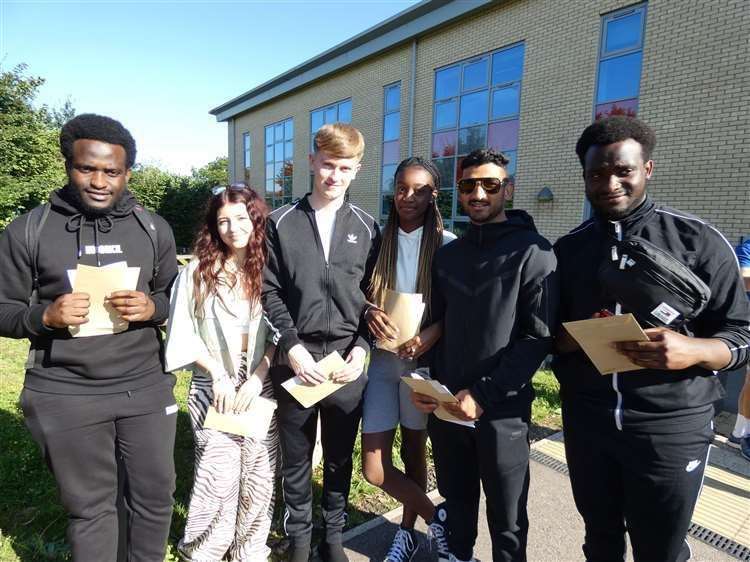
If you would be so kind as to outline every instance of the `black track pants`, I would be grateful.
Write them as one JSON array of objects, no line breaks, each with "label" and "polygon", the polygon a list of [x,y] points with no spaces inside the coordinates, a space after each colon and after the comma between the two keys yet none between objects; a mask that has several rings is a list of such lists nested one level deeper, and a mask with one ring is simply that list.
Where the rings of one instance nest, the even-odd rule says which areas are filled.
[{"label": "black track pants", "polygon": [[[315,441],[318,415],[321,415],[321,434],[324,468],[323,474],[322,511],[325,524],[326,542],[341,544],[353,466],[352,456],[362,411],[362,396],[366,380],[364,374],[311,408],[303,408],[280,384],[292,375],[291,369],[284,365],[276,365],[271,371],[275,396],[278,403],[277,418],[282,456],[283,491],[286,508],[284,524],[286,534],[296,543],[304,544],[310,540],[312,531],[312,457]],[[318,361],[323,355],[312,354]]]},{"label": "black track pants", "polygon": [[118,534],[117,500],[118,482],[116,448],[121,455],[126,479],[126,499],[129,509],[128,562],[163,562],[172,513],[175,478],[173,455],[177,412],[171,383],[128,392],[103,395],[64,395],[44,393],[23,389],[21,403],[27,426],[41,450],[57,482],[61,501],[69,516],[67,535],[75,562],[114,562],[117,558]]},{"label": "black track pants", "polygon": [[578,419],[563,407],[566,454],[575,503],[585,522],[586,534],[583,549],[587,562],[623,561],[625,551],[625,532],[627,528],[635,562],[681,562],[690,559],[690,550],[685,538],[701,488],[713,432],[712,423],[700,430],[683,433],[656,434],[617,430],[614,426],[605,427],[585,419]]},{"label": "black track pants", "polygon": [[528,421],[519,417],[477,421],[474,429],[443,421],[431,414],[428,423],[428,430],[432,445],[439,493],[446,499],[449,551],[460,560],[470,560],[477,535],[478,512],[480,495],[480,480],[486,496],[487,514],[494,562],[526,560],[526,546],[528,530],[528,520],[526,508],[529,483],[529,462]]}]

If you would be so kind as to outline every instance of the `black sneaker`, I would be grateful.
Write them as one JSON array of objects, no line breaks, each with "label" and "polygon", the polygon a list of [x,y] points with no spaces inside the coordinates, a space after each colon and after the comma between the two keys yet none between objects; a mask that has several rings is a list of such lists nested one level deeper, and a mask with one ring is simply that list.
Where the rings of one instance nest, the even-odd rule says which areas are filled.
[{"label": "black sneaker", "polygon": [[413,558],[417,551],[418,547],[412,533],[400,527],[395,536],[390,549],[383,562],[409,562]]},{"label": "black sneaker", "polygon": [[310,545],[310,539],[293,542],[288,551],[289,554],[287,558],[289,562],[308,562],[310,558],[310,554],[311,550]]},{"label": "black sneaker", "polygon": [[450,558],[450,553],[447,540],[448,530],[446,525],[447,519],[447,513],[444,502],[436,507],[434,519],[428,526],[428,536],[431,542],[437,546],[438,556],[438,562],[449,562]]},{"label": "black sneaker", "polygon": [[318,547],[318,554],[323,562],[350,562],[344,551],[342,543],[330,543],[323,541]]}]

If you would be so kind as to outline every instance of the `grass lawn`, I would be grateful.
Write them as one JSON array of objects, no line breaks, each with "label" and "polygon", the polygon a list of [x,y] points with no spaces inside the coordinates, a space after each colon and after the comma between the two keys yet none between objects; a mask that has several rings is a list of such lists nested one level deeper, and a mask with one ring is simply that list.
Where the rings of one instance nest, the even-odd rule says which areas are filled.
[{"label": "grass lawn", "polygon": [[[70,560],[70,554],[65,542],[66,516],[58,502],[55,484],[24,424],[18,401],[23,382],[23,367],[28,347],[27,342],[0,338],[0,491],[0,562],[33,562]],[[178,560],[174,548],[184,527],[193,469],[192,435],[185,404],[189,382],[188,374],[180,372],[175,392],[179,406],[175,458],[177,470],[177,484],[175,509],[170,536],[169,550],[166,560]],[[353,526],[395,507],[396,502],[378,489],[368,484],[359,471],[361,456],[358,442],[355,452],[354,465],[355,469],[351,489],[348,526]],[[557,382],[550,372],[539,371],[533,380],[537,395],[533,408],[533,422],[532,440],[560,428],[560,414]],[[277,505],[277,522],[270,538],[273,543],[283,543],[280,528],[281,505]],[[314,492],[320,494],[320,469],[315,473]],[[394,459],[398,457],[397,450],[399,443],[394,444]],[[319,511],[315,521],[321,521]]]}]

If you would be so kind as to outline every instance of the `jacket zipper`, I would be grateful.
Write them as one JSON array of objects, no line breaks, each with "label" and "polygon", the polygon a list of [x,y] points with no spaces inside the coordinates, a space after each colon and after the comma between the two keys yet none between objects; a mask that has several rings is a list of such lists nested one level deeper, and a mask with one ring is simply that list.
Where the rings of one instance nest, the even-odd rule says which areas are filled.
[{"label": "jacket zipper", "polygon": [[[612,376],[612,385],[617,397],[617,402],[614,414],[614,419],[616,426],[619,431],[622,431],[622,413],[623,397],[619,389],[619,373],[615,372]],[[618,241],[622,241],[622,228],[621,223],[617,221],[613,221],[616,236]],[[615,315],[621,315],[621,304],[617,301],[615,304]]]},{"label": "jacket zipper", "polygon": [[330,261],[332,257],[332,253],[334,248],[334,244],[336,228],[336,224],[338,213],[338,209],[336,212],[331,230],[328,257],[325,261],[325,275],[326,297],[326,307],[327,325],[326,336],[323,345],[323,351],[324,357],[328,355],[328,349],[327,345],[331,332],[331,302],[330,279]]}]

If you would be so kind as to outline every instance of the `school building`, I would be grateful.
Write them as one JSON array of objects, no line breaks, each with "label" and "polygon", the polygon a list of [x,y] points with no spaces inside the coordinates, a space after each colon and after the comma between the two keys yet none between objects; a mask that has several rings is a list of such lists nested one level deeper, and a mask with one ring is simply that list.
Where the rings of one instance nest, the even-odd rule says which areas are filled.
[{"label": "school building", "polygon": [[698,215],[716,225],[734,245],[750,233],[750,121],[747,101],[750,66],[747,29],[750,14],[746,0],[652,0],[636,3],[625,0],[425,0],[261,85],[243,84],[239,70],[236,89],[253,88],[210,112],[228,125],[230,175],[234,181],[244,180],[264,191],[269,205],[275,208],[310,191],[310,172],[307,158],[315,131],[326,122],[348,121],[362,131],[367,145],[362,168],[350,191],[350,199],[383,220],[393,193],[392,176],[397,163],[410,154],[434,159],[442,173],[439,205],[448,227],[459,234],[468,224],[457,203],[455,186],[458,162],[473,148],[490,146],[501,150],[510,157],[516,188],[514,206],[531,212],[541,233],[554,240],[589,216],[574,145],[582,130],[597,116],[616,113],[638,115],[656,130],[658,142],[650,191],[658,201]]}]

